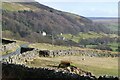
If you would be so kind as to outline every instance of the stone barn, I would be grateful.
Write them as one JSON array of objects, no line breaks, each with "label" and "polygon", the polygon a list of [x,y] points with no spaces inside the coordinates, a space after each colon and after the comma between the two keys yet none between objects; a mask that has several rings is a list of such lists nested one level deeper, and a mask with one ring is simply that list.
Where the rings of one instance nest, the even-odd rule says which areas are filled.
[{"label": "stone barn", "polygon": [[40,58],[41,56],[45,57],[49,57],[50,55],[50,51],[48,50],[40,50],[39,53]]},{"label": "stone barn", "polygon": [[16,41],[6,40],[8,39],[2,39],[2,44],[7,44],[12,43],[16,43]]},{"label": "stone barn", "polygon": [[28,48],[24,47],[21,47],[21,49],[20,53],[24,53],[25,52],[34,50],[34,48],[32,48],[26,47]]}]

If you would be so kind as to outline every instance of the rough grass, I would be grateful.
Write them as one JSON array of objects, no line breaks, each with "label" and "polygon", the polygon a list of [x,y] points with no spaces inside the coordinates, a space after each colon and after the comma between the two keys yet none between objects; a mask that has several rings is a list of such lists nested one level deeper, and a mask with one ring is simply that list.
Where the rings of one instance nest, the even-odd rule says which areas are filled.
[{"label": "rough grass", "polygon": [[107,45],[111,47],[109,48],[112,48],[113,51],[117,51],[115,50],[118,49],[118,45],[120,45],[120,43],[114,42],[115,43],[110,43]]},{"label": "rough grass", "polygon": [[1,51],[0,50],[0,55],[5,55],[10,53],[14,51],[15,50],[8,50],[3,52]]},{"label": "rough grass", "polygon": [[97,46],[98,45],[86,45],[87,48],[93,48]]},{"label": "rough grass", "polygon": [[90,32],[88,33],[79,33],[79,37],[80,36],[85,39],[92,38],[103,37],[105,35],[102,33],[99,34],[94,32]]},{"label": "rough grass", "polygon": [[92,38],[102,37],[106,35],[104,33],[100,33],[100,34],[94,32],[84,33],[80,32],[80,33],[76,35],[66,34],[61,35],[59,36],[65,37],[65,38],[73,41],[78,43],[81,39],[85,39]]},{"label": "rough grass", "polygon": [[[83,56],[66,56],[62,57],[48,58],[42,57],[38,58],[31,62],[27,63],[28,66],[39,67],[52,67],[57,68],[57,67],[61,61],[65,61],[68,60],[72,62],[72,65],[74,65],[86,71],[90,71],[91,72],[95,75],[98,76],[108,74],[106,75],[118,76],[118,59],[116,58],[110,58],[112,57],[106,58],[91,57]],[[85,60],[82,60],[82,58],[85,58]]]},{"label": "rough grass", "polygon": [[83,48],[71,46],[72,47],[66,46],[61,46],[53,45],[45,43],[33,43],[29,45],[29,47],[34,48],[36,48],[42,50],[66,50],[70,49],[75,50],[82,50],[86,51],[90,50],[88,51],[98,52],[102,54],[103,53],[108,53],[115,54],[119,54],[116,52],[104,50],[93,49],[87,48]]},{"label": "rough grass", "polygon": [[70,48],[75,49],[80,49],[78,47],[74,47],[62,46],[53,45],[44,43],[33,43],[35,44],[30,44],[29,47],[37,48],[43,50],[63,50],[72,49]]},{"label": "rough grass", "polygon": [[25,10],[29,11],[30,10],[34,10],[39,9],[37,7],[28,5],[24,5],[17,3],[8,2],[4,2],[3,4],[2,2],[2,8],[6,10],[12,11]]}]

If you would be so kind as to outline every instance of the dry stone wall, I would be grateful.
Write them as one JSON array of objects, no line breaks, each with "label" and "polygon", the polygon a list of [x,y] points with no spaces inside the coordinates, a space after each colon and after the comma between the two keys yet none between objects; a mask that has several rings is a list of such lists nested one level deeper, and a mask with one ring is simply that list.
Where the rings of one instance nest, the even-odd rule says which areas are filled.
[{"label": "dry stone wall", "polygon": [[86,75],[87,76],[82,76],[72,73],[71,73],[64,71],[60,71],[56,69],[44,68],[29,68],[24,66],[24,65],[8,64],[2,63],[2,80],[119,80],[119,79],[118,77],[108,76],[101,76],[98,78],[94,76],[90,76]]},{"label": "dry stone wall", "polygon": [[17,64],[26,64],[27,61],[31,61],[36,58],[39,57],[38,51],[35,49],[32,51],[28,51],[21,54],[17,54],[9,56],[10,57],[4,58],[3,57],[2,62],[8,63],[12,64],[10,63]]},{"label": "dry stone wall", "polygon": [[48,55],[51,57],[63,56],[70,55],[81,55],[93,57],[119,57],[120,55],[120,54],[116,53],[114,54],[110,52],[104,52],[106,51],[101,52],[99,51],[85,50],[53,50],[55,51],[50,50],[52,51],[48,51]]},{"label": "dry stone wall", "polygon": [[45,50],[33,49],[35,50],[24,52],[24,53],[12,55],[4,59],[4,57],[2,61],[7,63],[22,64],[26,64],[27,61],[31,61],[36,58],[41,57],[52,57],[50,58],[55,57],[62,56],[77,55],[81,55],[93,57],[119,57],[120,55],[120,54],[107,53],[105,52],[103,53],[94,51],[86,50]]},{"label": "dry stone wall", "polygon": [[19,47],[20,46],[16,43],[14,42],[12,43],[6,44],[1,46],[0,51],[1,52],[3,52],[7,51],[12,50]]}]

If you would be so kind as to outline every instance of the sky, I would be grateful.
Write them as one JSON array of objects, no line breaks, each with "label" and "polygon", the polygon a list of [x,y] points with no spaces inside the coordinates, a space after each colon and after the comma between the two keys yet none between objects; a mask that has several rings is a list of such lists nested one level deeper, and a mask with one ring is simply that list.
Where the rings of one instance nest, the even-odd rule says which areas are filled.
[{"label": "sky", "polygon": [[89,17],[117,17],[118,15],[118,0],[43,0],[45,1],[41,0],[35,0],[39,2],[40,2],[40,3],[53,8],[58,10],[74,13],[82,16]]}]

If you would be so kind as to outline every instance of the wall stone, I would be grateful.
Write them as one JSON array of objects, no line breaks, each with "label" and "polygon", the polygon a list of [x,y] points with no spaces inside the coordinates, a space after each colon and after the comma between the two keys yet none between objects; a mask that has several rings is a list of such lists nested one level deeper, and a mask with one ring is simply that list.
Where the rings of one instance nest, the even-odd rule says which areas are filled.
[{"label": "wall stone", "polygon": [[47,68],[29,68],[23,65],[10,64],[2,63],[2,80],[37,80],[35,79],[39,80],[37,79],[42,80],[119,80],[119,79],[118,77],[108,76],[101,76],[98,78],[94,76],[89,76],[86,74],[85,76],[81,76],[76,74],[65,71],[55,69]]},{"label": "wall stone", "polygon": [[11,43],[3,45],[2,46],[0,50],[0,52],[4,52],[10,50],[12,50],[19,47],[20,46],[16,43],[15,42]]}]

